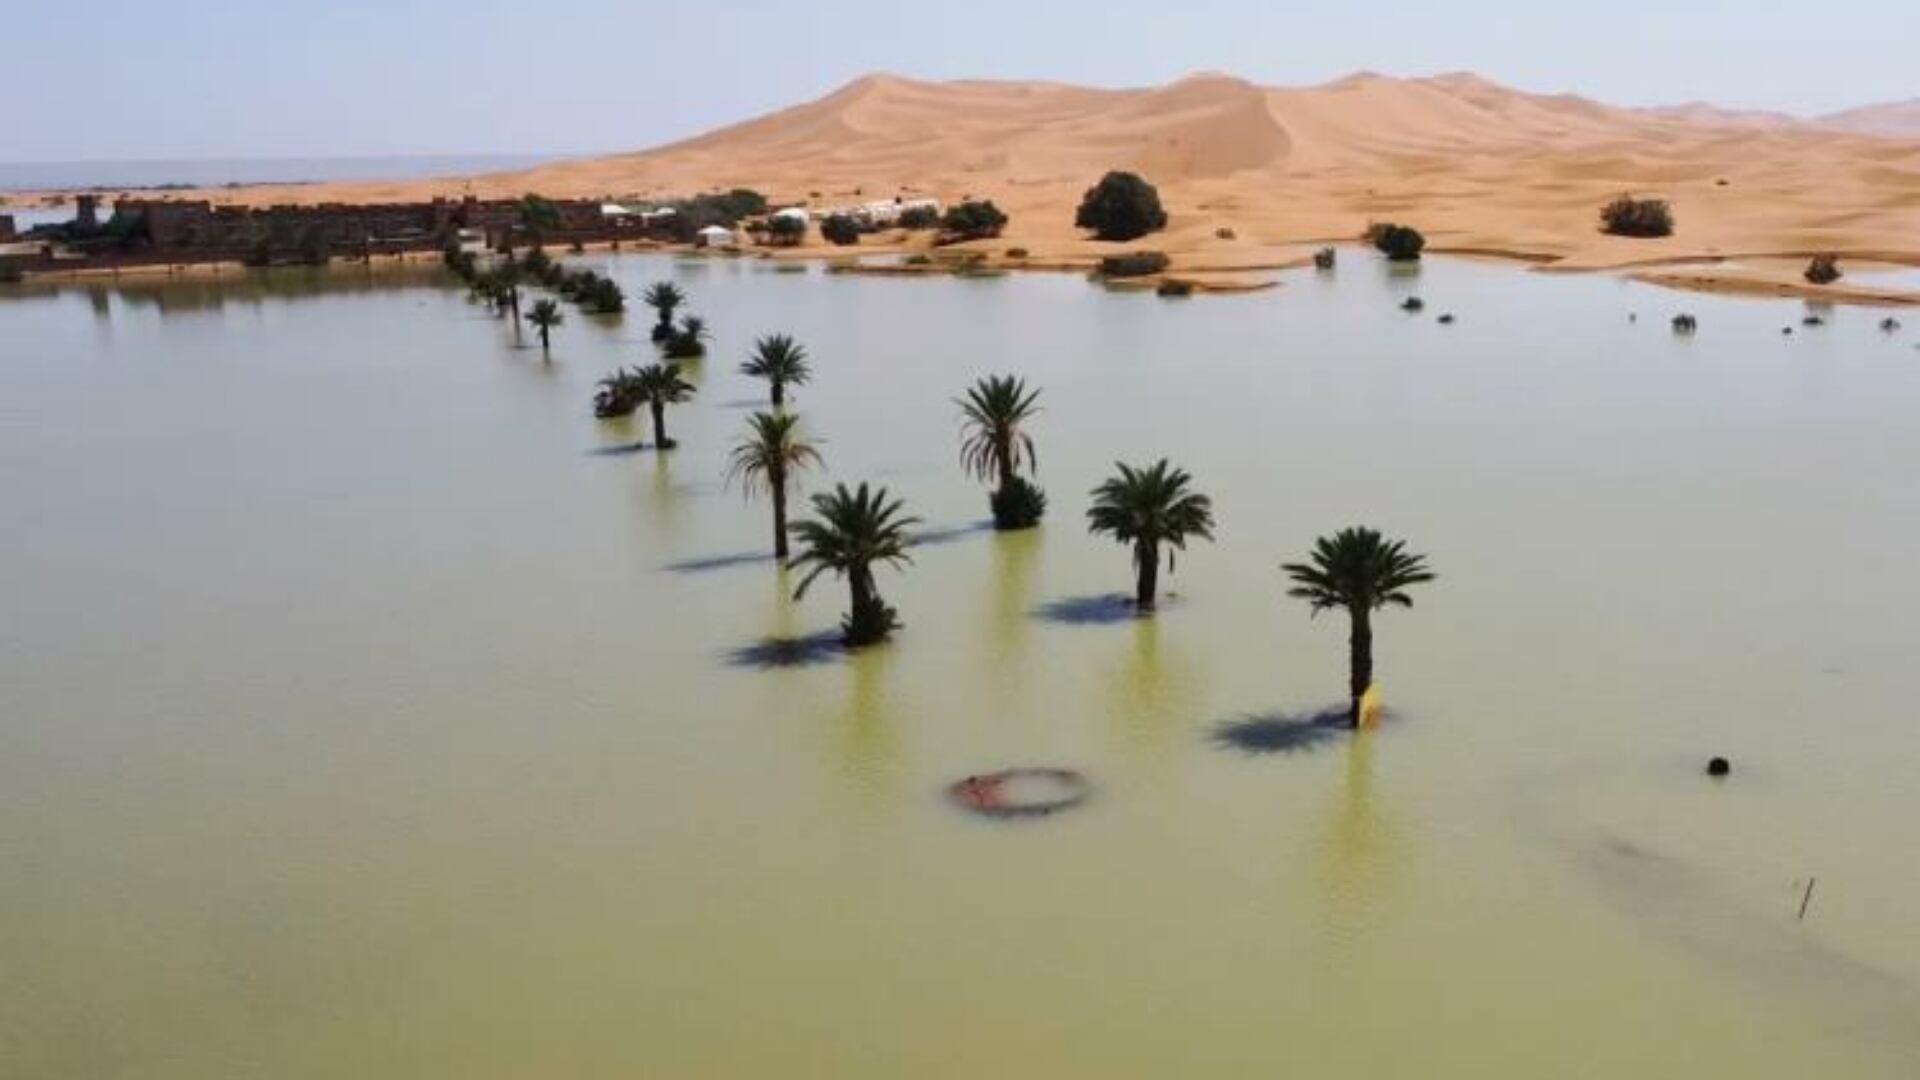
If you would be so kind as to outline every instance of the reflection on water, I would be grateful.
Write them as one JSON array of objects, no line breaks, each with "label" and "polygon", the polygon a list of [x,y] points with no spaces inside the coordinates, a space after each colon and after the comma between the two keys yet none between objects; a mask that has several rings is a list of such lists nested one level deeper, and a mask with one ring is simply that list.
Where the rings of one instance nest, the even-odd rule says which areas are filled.
[{"label": "reflection on water", "polygon": [[[641,310],[613,324],[568,321],[546,366],[433,269],[35,285],[0,298],[0,597],[0,1042],[8,1076],[197,1079],[212,1076],[981,1076],[1674,1076],[1700,1071],[1759,1080],[1919,1076],[1911,762],[1920,759],[1911,641],[1920,375],[1909,340],[1844,307],[1818,331],[1779,335],[1800,303],[1661,293],[1633,283],[1436,260],[1409,272],[1348,250],[1333,273],[1299,272],[1261,295],[1171,305],[1058,274],[979,283],[765,272],[740,262],[596,258],[630,294],[673,276],[715,331],[698,396],[668,413],[676,451],[638,451],[648,420],[595,421],[594,381],[653,355]],[[892,644],[848,654],[835,641],[846,588],[828,580],[799,604],[766,550],[769,509],[720,485],[743,402],[765,391],[735,370],[756,336],[790,331],[819,359],[797,408],[831,455],[809,487],[880,480],[930,524],[883,590],[908,623]],[[1373,523],[1430,555],[1442,583],[1379,625],[1375,651],[1406,721],[1357,735],[1308,708],[1344,685],[1341,627],[1283,598],[1279,564],[1345,523]],[[1125,604],[1125,551],[1084,532],[1084,495],[1121,459],[1164,455],[1193,472],[1220,514],[1219,542],[1178,571],[1179,601],[1143,620]],[[982,492],[954,466],[953,388],[1010,369],[1046,389],[1047,523],[1006,535],[981,522]],[[1098,795],[1076,813],[1006,829],[956,815],[939,794],[958,776],[1023,763],[1081,769]],[[1793,921],[1791,884],[1821,879],[1807,922]],[[1456,327],[1396,310],[1415,289]],[[1724,785],[1698,774],[1710,753],[1739,763]],[[1666,320],[1684,308],[1702,330],[1677,341]]]}]

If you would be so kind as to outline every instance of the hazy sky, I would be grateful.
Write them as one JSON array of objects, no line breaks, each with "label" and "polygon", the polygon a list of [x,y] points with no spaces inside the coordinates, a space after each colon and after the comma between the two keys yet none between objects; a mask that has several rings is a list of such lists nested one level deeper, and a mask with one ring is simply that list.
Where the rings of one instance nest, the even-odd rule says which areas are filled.
[{"label": "hazy sky", "polygon": [[1114,86],[1159,83],[1196,70],[1222,70],[1274,85],[1320,82],[1361,68],[1408,76],[1466,69],[1533,91],[1572,91],[1624,105],[1691,101],[1814,112],[1920,94],[1920,0],[1599,0],[1428,0],[1416,3],[1266,0],[1103,0],[1086,3],[980,0],[951,3],[730,0],[129,0],[0,0],[10,106],[1,116],[0,161],[609,150],[640,148],[817,96],[862,73],[880,69],[924,78],[1027,77]]}]

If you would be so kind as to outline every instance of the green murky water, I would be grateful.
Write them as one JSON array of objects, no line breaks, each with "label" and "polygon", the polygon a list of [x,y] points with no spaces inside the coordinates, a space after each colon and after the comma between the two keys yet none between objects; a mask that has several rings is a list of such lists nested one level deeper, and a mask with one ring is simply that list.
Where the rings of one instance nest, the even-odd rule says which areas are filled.
[{"label": "green murky water", "polygon": [[[1070,276],[921,282],[774,273],[748,263],[610,262],[629,289],[674,275],[719,332],[694,404],[674,411],[675,455],[597,453],[643,434],[587,414],[594,379],[645,354],[646,315],[563,327],[550,365],[432,275],[18,292],[0,308],[0,1076],[26,1078],[653,1077],[1912,1077],[1920,1066],[1920,861],[1914,833],[1916,541],[1920,539],[1920,353],[1863,309],[1784,338],[1798,304],[1683,296],[1617,282],[1439,261],[1401,278],[1353,254],[1331,280],[1302,273],[1271,294],[1178,302],[1106,293]],[[797,399],[837,478],[887,483],[937,532],[908,573],[880,581],[908,625],[890,648],[788,668],[750,664],[756,642],[832,629],[845,599],[831,582],[797,605],[764,552],[767,510],[720,487],[724,452],[760,388],[731,371],[754,334],[792,331],[817,362]],[[1221,739],[1227,724],[1334,704],[1343,692],[1343,624],[1285,599],[1278,567],[1322,532],[1359,521],[1408,537],[1443,577],[1378,625],[1380,674],[1398,719],[1364,739],[1261,754]],[[1184,556],[1154,622],[1058,618],[1130,583],[1126,551],[1084,534],[1085,493],[1114,461],[1168,454],[1215,497],[1220,539]],[[1037,439],[1053,513],[1037,534],[984,532],[985,494],[959,474],[951,397],[973,375],[1018,370],[1047,388]],[[956,814],[941,787],[967,773],[1029,762],[1082,768],[1096,787],[1085,807],[1044,821],[995,823]],[[1737,768],[1722,786],[1698,772],[1718,752]],[[1701,317],[1691,341],[1666,330],[1677,310]]]}]

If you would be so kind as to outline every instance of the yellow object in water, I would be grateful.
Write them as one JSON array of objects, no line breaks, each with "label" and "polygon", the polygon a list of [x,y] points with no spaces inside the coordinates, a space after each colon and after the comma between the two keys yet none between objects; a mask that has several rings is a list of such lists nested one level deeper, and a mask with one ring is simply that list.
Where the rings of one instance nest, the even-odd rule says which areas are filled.
[{"label": "yellow object in water", "polygon": [[1364,728],[1376,725],[1383,709],[1382,693],[1379,684],[1375,682],[1370,684],[1360,698],[1358,710],[1358,726]]}]

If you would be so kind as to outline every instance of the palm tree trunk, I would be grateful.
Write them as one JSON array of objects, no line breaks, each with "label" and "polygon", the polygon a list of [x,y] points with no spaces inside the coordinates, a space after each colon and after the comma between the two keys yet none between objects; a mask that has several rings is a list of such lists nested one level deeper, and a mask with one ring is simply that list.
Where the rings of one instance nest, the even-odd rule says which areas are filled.
[{"label": "palm tree trunk", "polygon": [[1370,621],[1370,610],[1362,606],[1349,608],[1351,624],[1350,640],[1350,723],[1357,728],[1360,721],[1361,699],[1371,684],[1373,675],[1372,636]]},{"label": "palm tree trunk", "polygon": [[508,292],[508,298],[516,328],[518,330],[521,320],[520,294],[517,286],[510,286]]},{"label": "palm tree trunk", "polygon": [[545,324],[539,328],[543,352],[550,351],[550,329]]},{"label": "palm tree trunk", "polygon": [[774,545],[776,559],[783,562],[789,557],[789,544],[787,528],[787,496],[784,476],[770,476],[775,538]]},{"label": "palm tree trunk", "polygon": [[996,438],[995,442],[1000,490],[1005,491],[1010,488],[1015,475],[1012,464],[1012,442],[1010,436]]},{"label": "palm tree trunk", "polygon": [[777,410],[784,406],[784,384],[779,380],[772,380],[771,385],[771,404]]},{"label": "palm tree trunk", "polygon": [[1155,542],[1142,541],[1136,543],[1134,556],[1138,575],[1136,594],[1136,606],[1143,611],[1152,611],[1156,605],[1158,566],[1158,548]]},{"label": "palm tree trunk", "polygon": [[664,417],[664,403],[656,399],[649,403],[655,440],[656,450],[668,449],[671,445],[666,435]]}]

